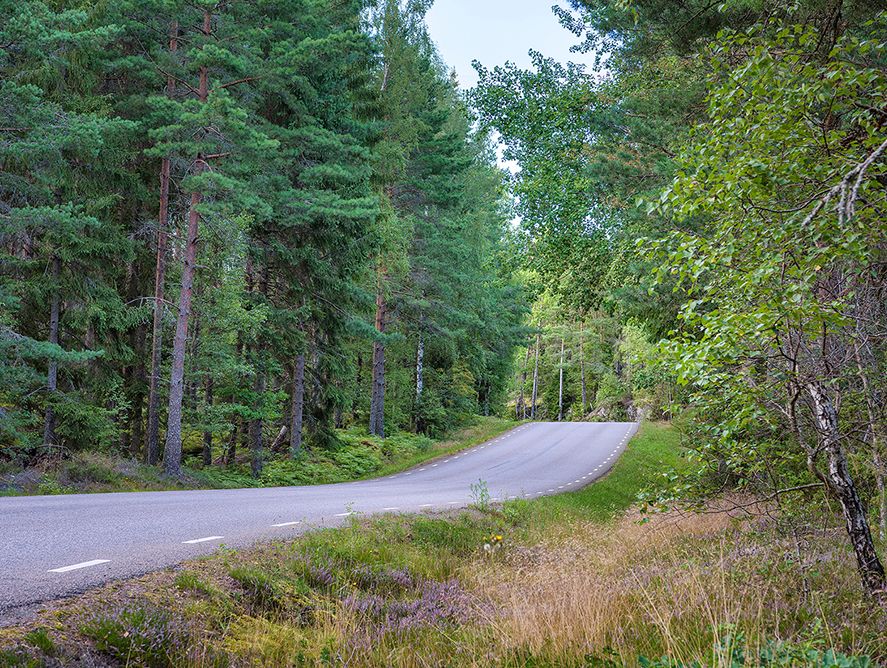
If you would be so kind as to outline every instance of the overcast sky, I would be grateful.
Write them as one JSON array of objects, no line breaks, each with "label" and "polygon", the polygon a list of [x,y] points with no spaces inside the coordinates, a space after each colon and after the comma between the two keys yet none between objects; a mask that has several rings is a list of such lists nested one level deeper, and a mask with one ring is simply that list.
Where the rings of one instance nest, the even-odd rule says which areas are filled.
[{"label": "overcast sky", "polygon": [[476,85],[477,78],[471,64],[475,58],[488,68],[511,61],[525,67],[531,64],[527,52],[532,49],[563,62],[591,63],[591,56],[570,53],[569,48],[580,39],[561,27],[551,8],[558,0],[436,0],[427,18],[430,33],[449,67],[455,68],[463,89]]}]

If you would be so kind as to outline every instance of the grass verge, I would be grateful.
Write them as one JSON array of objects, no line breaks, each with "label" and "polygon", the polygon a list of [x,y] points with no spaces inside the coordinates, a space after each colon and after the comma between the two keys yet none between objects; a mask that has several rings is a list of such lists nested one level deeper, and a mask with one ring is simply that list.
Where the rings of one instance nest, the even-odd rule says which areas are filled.
[{"label": "grass verge", "polygon": [[279,666],[635,666],[806,666],[862,668],[887,661],[887,612],[861,598],[849,552],[836,542],[811,565],[762,517],[748,522],[725,513],[640,515],[630,507],[639,490],[656,480],[665,467],[681,463],[678,437],[667,426],[647,424],[607,477],[582,491],[455,514],[358,518],[345,528],[312,532],[293,541],[274,543],[243,551],[224,550],[209,558],[95,591],[46,612],[24,627],[0,630],[0,656],[15,666],[91,665],[168,667]]}]

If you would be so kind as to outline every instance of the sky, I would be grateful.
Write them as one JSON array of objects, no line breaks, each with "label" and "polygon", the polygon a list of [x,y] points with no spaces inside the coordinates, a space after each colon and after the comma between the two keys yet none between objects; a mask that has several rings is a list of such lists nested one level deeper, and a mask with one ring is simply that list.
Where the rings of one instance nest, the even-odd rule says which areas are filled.
[{"label": "sky", "polygon": [[527,52],[532,49],[563,62],[591,63],[591,56],[571,53],[568,49],[580,39],[563,28],[551,10],[552,4],[558,4],[557,0],[436,0],[427,17],[429,31],[448,66],[456,70],[462,88],[472,88],[478,80],[470,62],[475,59],[488,68],[511,61],[525,68],[531,63]]}]

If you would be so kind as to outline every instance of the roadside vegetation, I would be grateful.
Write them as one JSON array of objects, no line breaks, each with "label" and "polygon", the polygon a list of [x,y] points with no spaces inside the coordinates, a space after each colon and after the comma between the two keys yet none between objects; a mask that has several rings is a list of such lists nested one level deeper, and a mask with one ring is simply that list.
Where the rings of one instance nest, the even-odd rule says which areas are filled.
[{"label": "roadside vegetation", "polygon": [[[74,600],[58,603],[25,626],[0,631],[3,660],[10,666],[96,665],[163,668],[185,666],[522,666],[776,666],[869,667],[887,661],[887,610],[863,597],[846,546],[822,559],[811,544],[802,550],[760,504],[753,513],[735,511],[736,497],[712,501],[703,513],[673,511],[643,515],[635,504],[639,492],[661,484],[663,471],[686,467],[677,429],[647,422],[608,477],[580,491],[531,501],[522,500],[453,514],[356,518],[345,528],[314,531],[296,539],[242,551],[221,550],[213,556],[129,582],[113,584]],[[820,518],[834,528],[834,515]]]},{"label": "roadside vegetation", "polygon": [[249,461],[240,461],[227,466],[203,466],[198,456],[186,457],[183,476],[176,478],[165,477],[159,469],[129,457],[87,451],[73,454],[70,458],[43,461],[38,465],[23,469],[10,466],[5,473],[0,467],[0,495],[81,493],[183,489],[214,489],[303,485],[334,483],[385,475],[409,468],[429,459],[472,447],[516,426],[516,421],[501,418],[476,416],[464,427],[441,439],[405,432],[395,433],[384,439],[368,435],[364,429],[353,428],[336,432],[336,446],[332,448],[304,447],[297,458],[276,457],[267,462],[259,479],[252,476]]}]

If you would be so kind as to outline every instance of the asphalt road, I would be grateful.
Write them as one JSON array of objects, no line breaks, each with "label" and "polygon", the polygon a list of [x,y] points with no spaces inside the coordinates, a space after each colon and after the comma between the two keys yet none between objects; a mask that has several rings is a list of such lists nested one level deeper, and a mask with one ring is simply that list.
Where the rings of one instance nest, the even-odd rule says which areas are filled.
[{"label": "asphalt road", "polygon": [[344,522],[351,513],[420,512],[464,507],[476,501],[470,486],[482,479],[493,501],[553,494],[582,488],[608,472],[637,428],[633,423],[534,423],[522,425],[495,439],[458,454],[428,462],[410,470],[384,478],[340,484],[282,488],[94,494],[0,498],[0,622],[10,622],[27,615],[45,601],[70,596],[109,581],[139,575],[212,552],[220,546],[247,546],[262,540],[287,538],[315,526],[331,526]]}]

